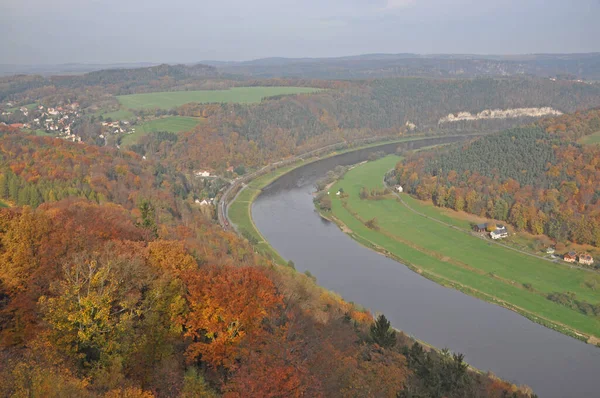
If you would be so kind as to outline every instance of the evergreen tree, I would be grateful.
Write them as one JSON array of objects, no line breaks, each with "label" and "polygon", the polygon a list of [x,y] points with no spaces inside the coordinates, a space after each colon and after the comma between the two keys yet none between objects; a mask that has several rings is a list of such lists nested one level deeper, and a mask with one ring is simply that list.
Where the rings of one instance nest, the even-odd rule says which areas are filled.
[{"label": "evergreen tree", "polygon": [[147,200],[143,200],[139,206],[142,216],[142,222],[137,225],[149,231],[151,237],[154,238],[158,237],[158,229],[156,223],[156,215],[154,206]]},{"label": "evergreen tree", "polygon": [[391,328],[391,324],[383,314],[380,314],[377,319],[370,329],[370,336],[372,341],[382,347],[386,348],[393,347],[396,343],[396,332]]}]

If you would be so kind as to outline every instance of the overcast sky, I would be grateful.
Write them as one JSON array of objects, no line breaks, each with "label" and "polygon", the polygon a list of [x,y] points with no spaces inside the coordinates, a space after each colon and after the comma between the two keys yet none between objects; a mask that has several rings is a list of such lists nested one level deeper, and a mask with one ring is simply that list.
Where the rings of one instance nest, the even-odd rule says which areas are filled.
[{"label": "overcast sky", "polygon": [[125,62],[195,62],[201,60],[244,60],[275,56],[292,57],[326,57],[372,53],[456,53],[503,54],[554,52],[600,52],[600,0],[272,0],[0,0],[0,64],[110,63]]}]

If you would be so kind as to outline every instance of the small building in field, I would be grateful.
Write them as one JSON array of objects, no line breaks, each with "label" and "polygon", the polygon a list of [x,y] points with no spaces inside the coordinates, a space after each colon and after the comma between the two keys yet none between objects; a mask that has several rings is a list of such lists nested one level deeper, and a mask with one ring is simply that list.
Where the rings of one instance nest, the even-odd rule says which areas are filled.
[{"label": "small building in field", "polygon": [[473,226],[474,231],[479,232],[486,232],[488,223],[479,223],[481,224],[477,224]]},{"label": "small building in field", "polygon": [[498,226],[494,231],[490,232],[490,237],[495,240],[504,238],[508,237],[508,232],[505,226]]},{"label": "small building in field", "polygon": [[579,253],[579,259],[578,259],[580,264],[588,265],[592,265],[594,261],[592,256],[589,254],[585,253],[581,253],[580,255]]},{"label": "small building in field", "polygon": [[567,253],[563,256],[563,260],[566,262],[571,263],[575,263],[577,259],[577,254],[573,251]]},{"label": "small building in field", "polygon": [[555,253],[555,249],[553,247],[549,247],[546,249],[546,253],[549,254],[553,254]]},{"label": "small building in field", "polygon": [[402,193],[403,191],[403,187],[399,185],[396,187],[396,191],[399,193]]}]

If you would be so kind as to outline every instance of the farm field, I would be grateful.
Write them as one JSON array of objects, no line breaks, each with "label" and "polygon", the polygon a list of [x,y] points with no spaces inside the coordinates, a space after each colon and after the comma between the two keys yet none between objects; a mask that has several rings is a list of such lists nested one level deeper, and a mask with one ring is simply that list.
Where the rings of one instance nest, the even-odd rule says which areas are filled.
[{"label": "farm field", "polygon": [[111,118],[113,121],[120,120],[126,120],[135,119],[135,115],[129,110],[123,108],[116,111],[108,112],[104,113],[103,111],[98,112],[95,116],[101,116],[105,119]]},{"label": "farm field", "polygon": [[135,133],[123,136],[121,144],[126,146],[134,144],[144,135],[153,132],[163,131],[175,133],[191,130],[197,125],[201,123],[201,119],[192,117],[174,116],[152,120],[135,126]]},{"label": "farm field", "polygon": [[310,93],[318,91],[320,89],[304,87],[239,87],[226,90],[177,91],[171,92],[162,92],[117,96],[118,101],[126,108],[133,109],[142,109],[153,108],[170,109],[188,103],[256,103],[267,97],[288,94],[293,94]]},{"label": "farm field", "polygon": [[[600,283],[600,274],[583,271],[522,254],[491,243],[487,240],[464,233],[414,213],[391,196],[381,200],[361,200],[358,195],[361,188],[382,188],[383,175],[395,165],[400,158],[393,155],[382,159],[359,166],[353,169],[331,187],[332,209],[333,216],[351,230],[350,235],[363,244],[391,254],[424,275],[445,285],[453,287],[486,300],[500,304],[517,311],[535,321],[573,335],[573,331],[600,337],[600,320],[548,300],[544,295],[554,292],[574,292],[577,299],[598,305],[600,298],[597,287]],[[453,218],[434,207],[422,204],[403,194],[403,198],[416,210],[462,228],[468,227],[468,221]],[[377,218],[378,231],[365,226],[364,221]],[[349,195],[345,200],[346,207],[335,193],[341,188]],[[566,326],[572,330],[564,330],[561,325]]]},{"label": "farm field", "polygon": [[578,142],[584,145],[600,144],[600,131],[597,132],[583,137],[578,141]]}]

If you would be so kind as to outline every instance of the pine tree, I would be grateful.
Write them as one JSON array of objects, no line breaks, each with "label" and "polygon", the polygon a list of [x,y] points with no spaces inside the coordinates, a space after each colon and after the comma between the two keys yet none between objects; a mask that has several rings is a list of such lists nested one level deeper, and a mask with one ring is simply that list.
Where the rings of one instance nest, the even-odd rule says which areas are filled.
[{"label": "pine tree", "polygon": [[396,334],[387,318],[382,314],[377,317],[377,319],[370,329],[370,336],[372,341],[382,347],[386,348],[393,347],[396,343]]}]

